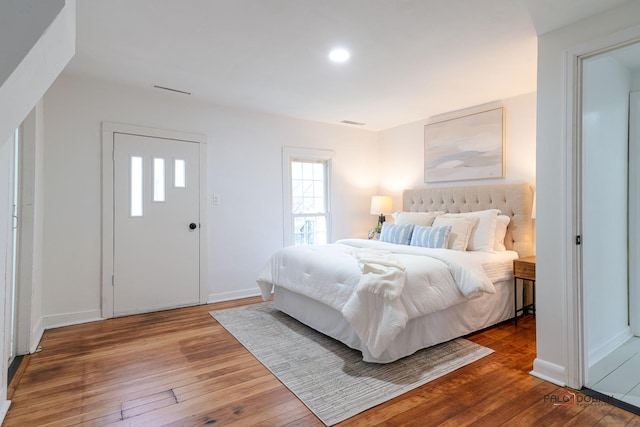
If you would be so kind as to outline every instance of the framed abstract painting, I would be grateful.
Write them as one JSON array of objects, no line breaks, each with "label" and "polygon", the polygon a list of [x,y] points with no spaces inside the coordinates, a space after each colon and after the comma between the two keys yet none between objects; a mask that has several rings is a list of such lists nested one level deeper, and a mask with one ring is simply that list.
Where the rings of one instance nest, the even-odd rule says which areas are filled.
[{"label": "framed abstract painting", "polygon": [[497,178],[503,178],[505,169],[504,154],[504,108],[498,108],[432,123],[425,125],[424,154],[424,181],[428,183]]}]

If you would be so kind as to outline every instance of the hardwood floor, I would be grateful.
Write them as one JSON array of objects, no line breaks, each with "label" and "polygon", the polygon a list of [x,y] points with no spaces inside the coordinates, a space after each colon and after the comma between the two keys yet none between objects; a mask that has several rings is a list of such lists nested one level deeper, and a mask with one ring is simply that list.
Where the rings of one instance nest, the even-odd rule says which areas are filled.
[{"label": "hardwood floor", "polygon": [[[42,351],[31,356],[13,396],[4,426],[63,426],[78,425],[101,426],[184,426],[209,425],[318,426],[322,424],[302,403],[208,314],[210,310],[230,307],[260,301],[252,299],[145,314],[50,330],[45,333],[41,343]],[[469,339],[493,349],[495,353],[439,379],[360,414],[340,424],[344,426],[389,426],[412,425],[428,426],[571,425],[577,426],[598,425],[640,425],[640,417],[605,403],[584,401],[579,393],[575,405],[555,405],[567,390],[529,375],[535,355],[535,321],[529,316],[519,320],[517,328],[510,322],[473,335]]]}]

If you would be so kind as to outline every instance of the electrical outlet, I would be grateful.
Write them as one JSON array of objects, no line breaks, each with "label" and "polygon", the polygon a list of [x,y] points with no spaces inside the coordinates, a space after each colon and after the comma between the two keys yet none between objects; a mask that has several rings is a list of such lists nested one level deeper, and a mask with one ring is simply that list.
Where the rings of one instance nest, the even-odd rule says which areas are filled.
[{"label": "electrical outlet", "polygon": [[219,194],[213,194],[213,205],[220,205],[221,203],[221,198]]}]

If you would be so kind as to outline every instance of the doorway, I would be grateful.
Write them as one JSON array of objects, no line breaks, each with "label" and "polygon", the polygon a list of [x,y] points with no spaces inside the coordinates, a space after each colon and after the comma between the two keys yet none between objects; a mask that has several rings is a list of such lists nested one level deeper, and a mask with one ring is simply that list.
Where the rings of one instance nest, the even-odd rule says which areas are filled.
[{"label": "doorway", "polygon": [[640,338],[633,335],[638,335],[638,252],[637,247],[639,214],[638,203],[640,188],[638,177],[640,142],[637,130],[640,125],[638,106],[640,86],[640,45],[636,44],[598,54],[582,60],[582,87],[581,202],[583,243],[582,248],[582,280],[584,324],[585,385],[587,389],[636,407],[640,412]]},{"label": "doorway", "polygon": [[104,123],[103,128],[103,292],[102,306],[103,317],[111,317],[178,307],[206,302],[206,249],[204,198],[206,156],[204,136],[124,125]]}]

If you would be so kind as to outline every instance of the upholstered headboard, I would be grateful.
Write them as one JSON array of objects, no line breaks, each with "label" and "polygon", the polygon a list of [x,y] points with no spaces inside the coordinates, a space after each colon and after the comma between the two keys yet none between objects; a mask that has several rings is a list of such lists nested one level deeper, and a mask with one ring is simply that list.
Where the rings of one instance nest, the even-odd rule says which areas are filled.
[{"label": "upholstered headboard", "polygon": [[489,209],[498,209],[505,215],[511,218],[505,239],[505,248],[517,251],[520,257],[534,255],[533,238],[533,223],[531,217],[533,194],[530,184],[497,184],[490,185],[447,187],[412,189],[408,189],[403,192],[403,211],[419,212],[430,211],[442,211],[452,213],[468,212]]}]

